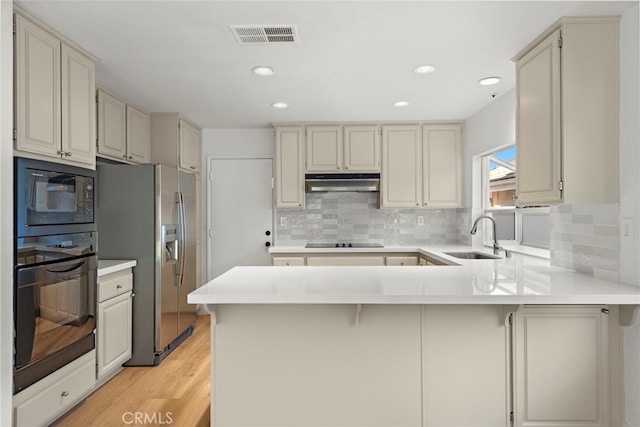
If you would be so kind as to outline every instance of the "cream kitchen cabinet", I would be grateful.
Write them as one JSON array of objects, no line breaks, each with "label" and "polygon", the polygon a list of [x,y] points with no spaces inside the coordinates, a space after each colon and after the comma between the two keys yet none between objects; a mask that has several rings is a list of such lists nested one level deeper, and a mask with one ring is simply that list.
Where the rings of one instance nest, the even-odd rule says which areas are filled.
[{"label": "cream kitchen cabinet", "polygon": [[96,110],[95,101],[95,58],[62,36],[42,24],[36,22],[19,10],[15,15],[15,117],[16,127],[14,135],[14,143],[15,155],[43,160],[53,160],[62,163],[95,169]]},{"label": "cream kitchen cabinet", "polygon": [[603,203],[617,203],[619,198],[618,175],[610,172],[618,170],[619,120],[619,65],[618,56],[619,18],[614,17],[562,18],[513,58],[516,63],[516,104],[517,194],[519,205],[567,203],[576,204]]},{"label": "cream kitchen cabinet", "polygon": [[272,257],[272,266],[305,266],[305,257]]},{"label": "cream kitchen cabinet", "polygon": [[423,175],[422,190],[422,207],[445,208],[460,207],[462,202],[462,149],[461,124],[431,124],[422,126],[422,150],[423,158],[422,171]]},{"label": "cream kitchen cabinet", "polygon": [[514,313],[512,330],[513,350],[513,403],[514,425],[518,427],[533,426],[539,427],[552,426],[580,427],[584,426],[605,427],[612,425],[610,417],[609,331],[608,308],[597,306],[526,306]]},{"label": "cream kitchen cabinet", "polygon": [[302,126],[277,126],[275,129],[276,141],[276,165],[275,188],[275,204],[276,208],[281,208],[304,209],[305,205],[304,180],[304,142],[303,137],[304,131]]},{"label": "cream kitchen cabinet", "polygon": [[306,142],[306,172],[321,172],[338,173],[343,171],[342,134],[340,126],[323,125],[321,126],[307,126],[305,130]]},{"label": "cream kitchen cabinet", "polygon": [[419,261],[418,256],[385,256],[385,265],[390,266],[412,266],[419,265]]},{"label": "cream kitchen cabinet", "polygon": [[150,163],[150,117],[148,113],[130,104],[125,100],[103,89],[98,89],[97,93],[98,113],[98,132],[97,155],[103,157],[125,162],[136,163]]},{"label": "cream kitchen cabinet", "polygon": [[49,425],[93,392],[95,388],[96,379],[95,375],[96,357],[95,349],[81,356],[17,394],[13,396],[12,402],[13,406],[13,426],[42,426]]},{"label": "cream kitchen cabinet", "polygon": [[180,131],[179,154],[179,164],[180,168],[194,172],[200,172],[201,146],[201,130],[185,119],[180,119],[179,124]]},{"label": "cream kitchen cabinet", "polygon": [[422,205],[422,154],[421,129],[418,124],[395,124],[382,126],[382,160],[381,183],[381,207],[386,208],[398,207],[417,208]]},{"label": "cream kitchen cabinet", "polygon": [[98,382],[102,383],[109,379],[123,369],[122,364],[130,359],[132,350],[132,301],[133,295],[132,291],[133,277],[130,267],[98,278],[98,299],[97,340],[96,346],[97,352],[97,374]]},{"label": "cream kitchen cabinet", "polygon": [[201,151],[201,130],[195,123],[178,113],[151,113],[151,139],[153,142],[151,149],[151,162],[163,164],[196,173],[200,173]]},{"label": "cream kitchen cabinet", "polygon": [[368,255],[357,255],[353,256],[345,255],[340,255],[338,256],[308,256],[305,263],[309,266],[380,266],[384,265],[384,256]]},{"label": "cream kitchen cabinet", "polygon": [[396,124],[383,126],[382,155],[382,171],[381,178],[382,184],[381,207],[432,208],[452,208],[461,206],[462,160],[462,148],[461,127],[459,123],[445,124],[404,125]]},{"label": "cream kitchen cabinet", "polygon": [[380,147],[378,125],[347,125],[343,126],[331,125],[315,125],[306,127],[306,172],[346,173],[380,172]]}]

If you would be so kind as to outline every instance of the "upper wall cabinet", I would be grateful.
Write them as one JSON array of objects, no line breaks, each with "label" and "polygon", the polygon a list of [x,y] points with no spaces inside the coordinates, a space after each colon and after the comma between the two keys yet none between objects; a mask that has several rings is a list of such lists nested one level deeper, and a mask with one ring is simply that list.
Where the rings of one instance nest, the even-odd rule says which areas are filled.
[{"label": "upper wall cabinet", "polygon": [[443,125],[424,125],[422,129],[423,181],[422,187],[423,195],[422,202],[424,207],[460,207],[462,202],[462,165],[461,126],[457,124],[445,124]]},{"label": "upper wall cabinet", "polygon": [[619,64],[618,59],[619,17],[596,17],[592,18],[562,18],[513,58],[516,62],[516,135],[518,172],[517,183],[518,205],[568,203],[614,203],[619,201],[618,179],[619,111]]},{"label": "upper wall cabinet", "polygon": [[380,172],[380,145],[377,125],[350,125],[346,126],[330,125],[315,125],[306,127],[305,131],[306,137],[306,172],[345,173]]},{"label": "upper wall cabinet", "polygon": [[151,158],[150,151],[150,117],[148,113],[128,103],[123,99],[100,88],[97,92],[98,114],[98,132],[97,155],[103,157],[130,163],[149,163]]},{"label": "upper wall cabinet", "polygon": [[379,127],[376,125],[347,125],[343,127],[343,162],[345,172],[380,172],[381,166],[381,150],[379,134]]},{"label": "upper wall cabinet", "polygon": [[382,125],[382,161],[381,184],[381,207],[395,207],[418,208],[422,203],[422,146],[420,133],[421,129],[419,125],[415,124],[399,125]]},{"label": "upper wall cabinet", "polygon": [[304,209],[305,205],[304,180],[304,145],[303,140],[304,128],[301,126],[279,126],[275,128],[276,140],[276,165],[275,188],[275,204],[276,208],[281,208]]},{"label": "upper wall cabinet", "polygon": [[178,113],[151,113],[151,138],[153,141],[151,152],[151,162],[158,163],[167,165],[196,173],[200,173],[201,151],[201,130],[195,123]]},{"label": "upper wall cabinet", "polygon": [[404,125],[383,125],[382,156],[382,192],[381,207],[430,208],[452,208],[461,206],[461,192],[462,172],[461,168],[462,156],[461,125],[457,123],[447,124]]},{"label": "upper wall cabinet", "polygon": [[180,129],[179,156],[179,165],[181,168],[195,172],[200,172],[201,146],[201,130],[196,126],[185,119],[180,119],[179,125]]},{"label": "upper wall cabinet", "polygon": [[95,59],[87,52],[73,46],[71,42],[56,34],[51,30],[35,23],[20,14],[15,14],[15,123],[15,155],[91,168],[95,168],[96,111],[95,106]]}]

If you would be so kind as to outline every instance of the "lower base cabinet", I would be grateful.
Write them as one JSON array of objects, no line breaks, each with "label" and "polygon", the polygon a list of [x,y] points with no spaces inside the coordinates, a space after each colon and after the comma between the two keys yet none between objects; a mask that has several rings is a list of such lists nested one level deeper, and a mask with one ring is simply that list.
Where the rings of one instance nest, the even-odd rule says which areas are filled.
[{"label": "lower base cabinet", "polygon": [[616,424],[610,417],[609,403],[610,389],[610,369],[615,369],[609,362],[609,308],[601,306],[578,307],[574,306],[550,307],[525,307],[514,313],[512,332],[513,336],[513,398],[514,426],[526,426],[546,427],[558,426],[569,427],[608,427]]},{"label": "lower base cabinet", "polygon": [[14,396],[13,401],[14,412],[13,421],[13,426],[46,426],[70,409],[91,393],[95,387],[95,377],[96,355],[95,350],[92,351],[78,358]]},{"label": "lower base cabinet", "polygon": [[131,358],[132,350],[132,290],[133,276],[130,268],[113,273],[98,278],[98,292],[99,296],[97,326],[97,380],[100,385],[122,370],[122,364]]},{"label": "lower base cabinet", "polygon": [[302,425],[416,427],[622,427],[622,408],[613,406],[621,398],[621,363],[612,362],[621,342],[615,337],[621,334],[617,306],[387,305],[364,304],[356,305],[240,305],[216,305],[215,314],[221,321],[212,326],[212,426],[235,425],[249,427],[272,425],[292,427]]}]

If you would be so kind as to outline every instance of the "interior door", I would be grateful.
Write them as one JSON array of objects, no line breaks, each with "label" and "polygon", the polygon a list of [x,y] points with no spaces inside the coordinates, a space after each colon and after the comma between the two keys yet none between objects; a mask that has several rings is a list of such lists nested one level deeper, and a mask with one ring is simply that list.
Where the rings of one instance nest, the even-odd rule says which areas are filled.
[{"label": "interior door", "polygon": [[208,281],[216,277],[235,266],[259,265],[270,265],[270,256],[267,248],[273,241],[273,190],[272,186],[273,162],[272,158],[230,158],[220,159],[212,158],[209,162],[209,199],[208,214],[209,218],[208,271]]}]

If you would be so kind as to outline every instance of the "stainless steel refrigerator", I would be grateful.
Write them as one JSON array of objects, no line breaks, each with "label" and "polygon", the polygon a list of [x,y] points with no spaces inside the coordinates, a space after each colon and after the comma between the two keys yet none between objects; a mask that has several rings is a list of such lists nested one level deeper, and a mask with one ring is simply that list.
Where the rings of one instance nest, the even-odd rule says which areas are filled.
[{"label": "stainless steel refrigerator", "polygon": [[132,366],[157,365],[178,345],[191,334],[196,315],[194,305],[187,304],[187,294],[196,288],[195,274],[196,270],[196,186],[195,175],[162,165],[107,165],[99,164],[97,168],[97,198],[98,246],[100,259],[136,259],[137,265],[133,270],[133,312],[132,357],[125,365]]}]

